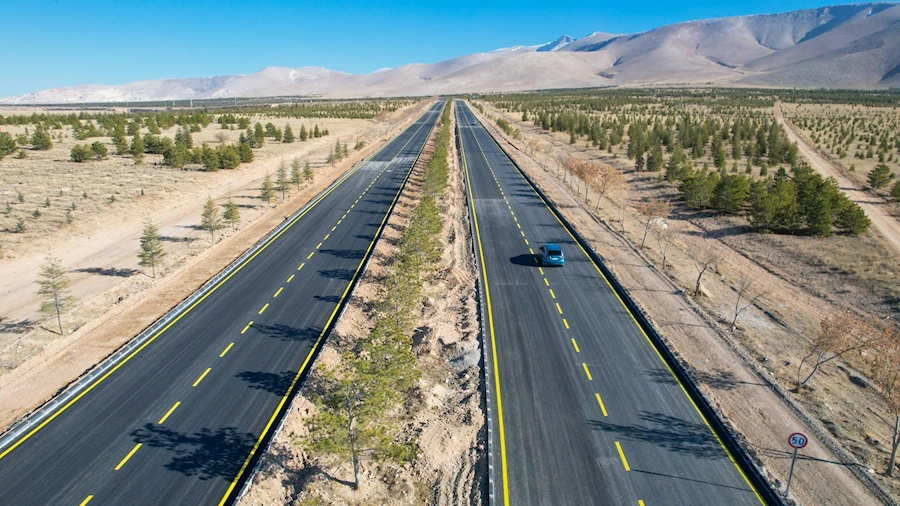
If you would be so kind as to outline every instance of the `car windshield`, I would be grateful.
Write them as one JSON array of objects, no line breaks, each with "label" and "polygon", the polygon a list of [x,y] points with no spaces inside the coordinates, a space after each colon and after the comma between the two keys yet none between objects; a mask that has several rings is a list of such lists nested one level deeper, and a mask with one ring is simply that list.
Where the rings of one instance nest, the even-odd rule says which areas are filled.
[{"label": "car windshield", "polygon": [[547,250],[548,257],[549,256],[560,256],[562,255],[562,251],[560,250]]}]

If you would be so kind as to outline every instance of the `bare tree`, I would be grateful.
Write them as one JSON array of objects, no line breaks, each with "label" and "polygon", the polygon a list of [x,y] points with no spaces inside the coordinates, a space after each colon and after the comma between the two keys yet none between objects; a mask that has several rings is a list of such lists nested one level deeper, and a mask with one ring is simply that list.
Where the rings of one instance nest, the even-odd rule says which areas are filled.
[{"label": "bare tree", "polygon": [[562,178],[561,172],[562,168],[567,162],[569,158],[568,154],[564,152],[556,152],[554,159],[556,162],[558,169],[557,177]]},{"label": "bare tree", "polygon": [[[798,365],[797,377],[794,392],[799,392],[813,377],[822,365],[853,351],[857,351],[872,345],[878,340],[880,336],[873,337],[874,331],[871,326],[867,324],[854,315],[845,312],[828,315],[820,324],[820,330],[809,340],[806,350],[806,354]],[[811,367],[804,377],[804,367],[807,363]]]},{"label": "bare tree", "polygon": [[900,338],[892,326],[883,333],[873,369],[873,376],[874,382],[881,392],[884,400],[885,407],[892,416],[893,424],[890,458],[885,474],[892,477],[896,464],[897,454],[900,447]]},{"label": "bare tree", "polygon": [[535,152],[540,142],[536,137],[528,137],[526,140],[526,146],[530,155],[534,155]]},{"label": "bare tree", "polygon": [[[736,323],[741,313],[752,305],[756,304],[756,301],[765,295],[765,292],[761,292],[756,295],[751,297],[749,291],[754,281],[745,276],[741,276],[738,284],[737,293],[737,299],[734,308],[734,316],[729,330],[734,331],[736,327]],[[743,306],[741,302],[747,302],[743,304]]]},{"label": "bare tree", "polygon": [[667,222],[654,227],[654,231],[662,258],[662,269],[665,270],[667,266],[667,254],[674,242],[677,234],[676,233],[675,222]]},{"label": "bare tree", "polygon": [[623,235],[626,233],[625,218],[626,218],[627,210],[631,200],[631,194],[627,187],[625,187],[620,204],[620,215],[621,231]]},{"label": "bare tree", "polygon": [[598,176],[600,171],[600,166],[590,162],[585,162],[582,166],[580,172],[580,178],[584,181],[585,189],[585,198],[586,204],[589,200],[589,190]]},{"label": "bare tree", "polygon": [[694,296],[699,296],[702,278],[709,268],[716,266],[719,258],[719,254],[705,244],[699,248],[691,244],[688,253],[698,273],[694,290]]},{"label": "bare tree", "polygon": [[650,200],[638,202],[635,207],[644,219],[645,227],[641,244],[640,249],[644,248],[648,236],[652,227],[660,225],[671,213],[673,207],[671,201],[656,198]]},{"label": "bare tree", "polygon": [[620,171],[609,165],[601,164],[598,169],[598,174],[594,181],[594,187],[598,193],[598,197],[596,206],[596,210],[599,211],[601,200],[607,192],[613,191],[625,187],[627,183],[626,178]]}]

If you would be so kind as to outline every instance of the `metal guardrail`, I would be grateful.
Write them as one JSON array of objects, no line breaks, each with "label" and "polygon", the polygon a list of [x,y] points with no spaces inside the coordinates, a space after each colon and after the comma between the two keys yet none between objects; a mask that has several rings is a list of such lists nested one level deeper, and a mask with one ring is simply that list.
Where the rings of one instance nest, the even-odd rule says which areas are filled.
[{"label": "metal guardrail", "polygon": [[31,433],[56,416],[62,408],[72,403],[94,386],[99,378],[109,374],[152,338],[158,335],[186,310],[210,293],[226,278],[297,220],[301,216],[324,198],[336,187],[353,175],[383,149],[404,132],[405,128],[385,142],[382,147],[358,162],[349,170],[285,220],[192,294],[166,313],[138,335],[73,382],[60,389],[52,399],[21,417],[0,436],[0,453],[17,444],[21,438]]},{"label": "metal guardrail", "polygon": [[[782,497],[748,455],[740,443],[736,435],[719,415],[709,400],[699,388],[690,373],[678,359],[650,322],[643,310],[635,303],[628,292],[604,263],[602,259],[557,208],[540,188],[499,143],[489,131],[491,139],[538,195],[599,268],[618,296],[646,334],[675,375],[717,436],[727,448],[736,463],[766,503],[773,506],[787,506]],[[476,117],[480,125],[481,120]]]}]

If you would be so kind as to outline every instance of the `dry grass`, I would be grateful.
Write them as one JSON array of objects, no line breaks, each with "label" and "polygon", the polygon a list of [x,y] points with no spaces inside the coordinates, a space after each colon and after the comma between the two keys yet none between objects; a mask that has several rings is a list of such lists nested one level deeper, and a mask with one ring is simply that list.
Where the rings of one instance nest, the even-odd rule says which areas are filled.
[{"label": "dry grass", "polygon": [[[49,151],[25,150],[27,158],[21,160],[10,155],[0,162],[0,258],[17,257],[35,250],[45,250],[62,236],[91,232],[91,220],[100,215],[151,211],[166,198],[220,179],[214,174],[201,171],[197,165],[182,169],[173,169],[162,165],[162,155],[146,155],[142,165],[135,165],[131,156],[118,156],[109,136],[80,141],[72,138],[71,127],[65,126],[62,131],[52,131],[55,146]],[[282,129],[287,123],[298,133],[302,123],[311,129],[314,124],[329,130],[328,141],[342,138],[352,147],[361,127],[374,125],[372,120],[332,119],[303,120],[252,116],[251,122],[271,123]],[[222,143],[236,144],[241,130],[222,130],[219,125],[214,123],[192,136],[196,146],[206,143],[213,147]],[[111,153],[107,160],[76,163],[68,160],[73,145],[101,141]],[[254,160],[264,160],[284,156],[302,144],[298,141],[292,144],[267,142],[263,147],[254,151]],[[4,125],[0,130],[15,135],[34,131],[34,127]],[[25,219],[27,230],[23,233],[15,233],[17,219]],[[173,139],[178,127],[163,130],[161,136]],[[71,212],[73,223],[66,224],[66,211]],[[18,202],[18,193],[24,197],[24,203]],[[34,217],[35,208],[40,211],[40,217]],[[6,202],[12,210],[6,213]],[[60,133],[63,141],[56,140]]]}]

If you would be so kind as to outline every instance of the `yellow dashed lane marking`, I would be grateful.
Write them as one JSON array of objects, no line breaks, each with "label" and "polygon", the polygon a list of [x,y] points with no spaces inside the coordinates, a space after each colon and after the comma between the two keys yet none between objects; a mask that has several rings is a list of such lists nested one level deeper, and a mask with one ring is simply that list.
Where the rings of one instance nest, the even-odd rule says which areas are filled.
[{"label": "yellow dashed lane marking", "polygon": [[[305,265],[305,263],[301,263],[298,267],[297,269],[298,271],[302,269]],[[312,256],[312,254],[310,254],[310,256],[308,258]]]},{"label": "yellow dashed lane marking", "polygon": [[534,255],[534,252],[532,248],[529,248],[529,252],[533,255]]},{"label": "yellow dashed lane marking", "polygon": [[258,314],[261,314],[268,308],[269,304],[270,303],[266,303],[259,311]]},{"label": "yellow dashed lane marking", "polygon": [[323,243],[321,241],[316,247],[317,250],[321,247]]},{"label": "yellow dashed lane marking", "polygon": [[542,268],[540,267],[539,266],[539,271],[542,276],[544,275],[544,272]]},{"label": "yellow dashed lane marking", "polygon": [[543,278],[546,286],[550,286],[549,281],[548,282],[547,278]]},{"label": "yellow dashed lane marking", "polygon": [[95,496],[91,495],[88,495],[80,504],[79,506],[84,506],[88,504],[93,498]]},{"label": "yellow dashed lane marking", "polygon": [[273,296],[273,298],[277,298],[280,293],[282,292],[284,287],[280,287]]},{"label": "yellow dashed lane marking", "polygon": [[575,339],[573,338],[572,337],[571,341],[576,352],[576,353],[580,353],[580,350]]},{"label": "yellow dashed lane marking", "polygon": [[566,329],[569,329],[570,327],[566,319],[564,317],[563,320],[562,320]]},{"label": "yellow dashed lane marking", "polygon": [[192,387],[196,387],[205,377],[211,370],[211,368],[207,368],[197,379],[192,385]]},{"label": "yellow dashed lane marking", "polygon": [[559,303],[556,303],[556,307],[559,313],[559,314],[563,314],[563,312]]},{"label": "yellow dashed lane marking", "polygon": [[311,259],[314,254],[314,252],[312,252],[308,255],[307,259]]},{"label": "yellow dashed lane marking", "polygon": [[617,440],[615,443],[616,447],[624,467],[626,471],[630,471],[630,468],[624,453],[620,444]]},{"label": "yellow dashed lane marking", "polygon": [[220,355],[219,358],[224,357],[227,352],[233,347],[234,343],[235,342],[233,342],[229,344]]},{"label": "yellow dashed lane marking", "polygon": [[327,235],[323,238],[323,242],[328,240],[327,239],[330,237],[330,234],[325,234]]},{"label": "yellow dashed lane marking", "polygon": [[556,299],[556,297],[553,290],[551,289],[549,289],[549,291],[551,298]]},{"label": "yellow dashed lane marking", "polygon": [[285,282],[290,283],[295,276],[295,275],[292,274],[287,280],[287,281]]},{"label": "yellow dashed lane marking", "polygon": [[179,401],[174,403],[174,404],[163,416],[157,423],[160,425],[164,423],[167,418],[180,406],[181,402]]},{"label": "yellow dashed lane marking", "polygon": [[120,470],[124,465],[137,451],[142,445],[142,443],[137,443],[133,449],[122,459],[114,469],[116,471]]},{"label": "yellow dashed lane marking", "polygon": [[334,232],[336,228],[336,226],[332,227],[331,231]]},{"label": "yellow dashed lane marking", "polygon": [[601,409],[602,413],[604,417],[608,416],[605,406],[599,393],[595,393],[596,399]]},{"label": "yellow dashed lane marking", "polygon": [[589,381],[592,381],[592,377],[590,373],[589,369],[586,363],[582,363],[583,367],[584,370]]},{"label": "yellow dashed lane marking", "polygon": [[250,321],[243,329],[241,332],[241,334],[243,334],[252,326],[253,322],[254,321]]}]

